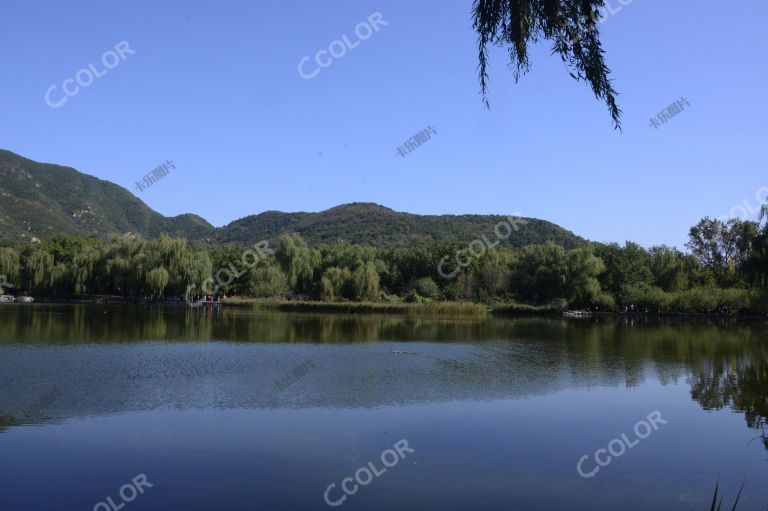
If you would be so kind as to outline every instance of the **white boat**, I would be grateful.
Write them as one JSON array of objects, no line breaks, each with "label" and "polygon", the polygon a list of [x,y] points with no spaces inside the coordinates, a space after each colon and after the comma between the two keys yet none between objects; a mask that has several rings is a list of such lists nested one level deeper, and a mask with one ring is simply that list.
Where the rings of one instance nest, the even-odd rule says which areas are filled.
[{"label": "white boat", "polygon": [[13,303],[14,301],[14,296],[10,295],[0,295],[0,303]]},{"label": "white boat", "polygon": [[31,303],[35,300],[34,299],[33,297],[25,296],[20,296],[15,298],[16,303]]},{"label": "white boat", "polygon": [[575,311],[569,311],[563,312],[563,316],[565,317],[574,318],[588,318],[592,316],[591,312],[587,311],[579,310]]}]

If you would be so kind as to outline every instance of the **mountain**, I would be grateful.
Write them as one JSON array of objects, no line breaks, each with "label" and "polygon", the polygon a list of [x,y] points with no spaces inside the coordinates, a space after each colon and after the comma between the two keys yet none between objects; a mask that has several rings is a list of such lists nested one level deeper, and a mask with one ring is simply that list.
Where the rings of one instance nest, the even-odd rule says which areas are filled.
[{"label": "mountain", "polygon": [[[48,237],[56,233],[104,236],[113,233],[137,233],[146,238],[152,238],[164,233],[193,240],[221,243],[254,243],[261,240],[275,241],[282,233],[297,232],[309,243],[344,243],[365,244],[384,248],[407,247],[427,241],[453,241],[468,243],[484,235],[491,242],[497,240],[493,229],[506,218],[500,215],[419,215],[400,212],[372,203],[355,203],[338,206],[318,213],[269,211],[245,217],[217,229],[199,216],[188,214],[168,218],[154,211],[123,187],[79,172],[72,168],[38,163],[0,149],[0,238],[23,240]],[[503,244],[517,247],[550,241],[569,247],[582,240],[574,234],[550,222],[527,217]],[[506,235],[506,226],[498,231]]]},{"label": "mountain", "polygon": [[47,237],[55,233],[104,236],[113,233],[138,233],[147,238],[155,237],[163,232],[192,239],[202,238],[213,231],[213,227],[199,216],[188,214],[169,218],[157,213],[123,187],[79,172],[74,169],[57,165],[38,163],[4,150],[0,150],[0,236],[24,240]]},{"label": "mountain", "polygon": [[[408,247],[427,241],[454,241],[467,243],[484,235],[492,243],[498,239],[493,229],[507,218],[500,215],[419,215],[399,212],[374,203],[353,203],[335,207],[318,213],[286,213],[271,211],[245,217],[217,230],[212,237],[219,242],[243,242],[252,243],[263,239],[274,240],[281,234],[288,232],[297,232],[309,243],[336,243],[366,244],[384,248]],[[569,248],[580,240],[576,235],[550,222],[526,217],[503,243],[515,247],[541,243],[551,240]],[[510,232],[507,227],[500,227],[499,231],[504,237]]]}]

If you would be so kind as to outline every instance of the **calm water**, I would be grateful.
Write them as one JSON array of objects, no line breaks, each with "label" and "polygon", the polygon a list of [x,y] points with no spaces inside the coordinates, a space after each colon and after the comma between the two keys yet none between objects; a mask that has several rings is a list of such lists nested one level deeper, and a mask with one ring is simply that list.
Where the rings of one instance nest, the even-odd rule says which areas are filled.
[{"label": "calm water", "polygon": [[[364,486],[353,479],[345,483],[350,493],[337,510],[489,510],[512,509],[595,510],[707,510],[717,478],[730,501],[746,477],[741,510],[768,508],[768,443],[763,435],[768,413],[768,329],[764,323],[722,325],[683,321],[647,322],[537,319],[440,320],[391,317],[278,314],[141,307],[1,305],[0,322],[0,510],[314,510],[331,509],[323,495],[336,504],[345,496],[341,481],[357,473]],[[125,487],[142,474],[147,478]]]}]

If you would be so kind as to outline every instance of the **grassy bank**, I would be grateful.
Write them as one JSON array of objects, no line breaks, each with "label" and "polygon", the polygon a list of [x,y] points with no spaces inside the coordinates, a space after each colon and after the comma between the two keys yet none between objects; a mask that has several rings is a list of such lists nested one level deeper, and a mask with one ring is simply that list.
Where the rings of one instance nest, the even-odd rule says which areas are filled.
[{"label": "grassy bank", "polygon": [[389,314],[439,316],[454,317],[458,316],[471,317],[483,317],[490,311],[487,305],[468,302],[390,303],[386,302],[329,302],[307,301],[289,301],[254,299],[229,299],[223,304],[228,307],[241,307],[253,310],[291,312],[334,313],[369,314]]},{"label": "grassy bank", "polygon": [[564,300],[550,304],[544,305],[534,305],[515,302],[501,303],[494,305],[491,309],[492,314],[500,316],[533,315],[558,315],[567,310],[567,304]]},{"label": "grassy bank", "polygon": [[441,301],[416,303],[396,302],[330,302],[308,301],[293,301],[262,299],[238,299],[227,299],[224,306],[247,308],[251,310],[293,312],[328,313],[412,315],[457,317],[485,317],[490,314],[501,316],[528,315],[560,315],[565,309],[565,303],[560,303],[540,306],[516,303],[506,303],[493,305],[471,302],[453,302]]},{"label": "grassy bank", "polygon": [[[465,301],[426,301],[413,303],[400,301],[364,302],[333,302],[266,299],[232,298],[225,302],[226,307],[243,307],[255,310],[293,312],[368,314],[389,314],[457,317],[514,316],[559,316],[570,308],[565,299],[543,305],[536,305],[517,302],[498,302],[492,305]],[[723,290],[711,289],[706,292],[690,291],[675,293],[635,293],[632,300],[637,314],[643,313],[656,316],[701,315],[763,317],[768,311],[768,298],[764,292],[753,292],[742,290]],[[603,314],[615,314],[620,311],[603,309]]]}]

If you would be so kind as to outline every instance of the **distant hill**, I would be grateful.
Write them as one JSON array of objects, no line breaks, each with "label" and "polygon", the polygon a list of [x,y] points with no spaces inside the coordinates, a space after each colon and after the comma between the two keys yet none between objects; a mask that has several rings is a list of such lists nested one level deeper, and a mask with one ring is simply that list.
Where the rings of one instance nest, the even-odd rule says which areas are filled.
[{"label": "distant hill", "polygon": [[[34,237],[45,238],[57,233],[105,236],[112,233],[137,233],[146,238],[152,238],[164,233],[193,240],[221,243],[252,243],[262,240],[275,240],[282,234],[295,231],[310,243],[353,243],[388,248],[413,246],[426,241],[448,241],[469,242],[483,235],[494,240],[493,228],[506,217],[499,215],[419,215],[400,212],[372,203],[355,203],[338,206],[318,213],[270,211],[245,217],[217,229],[199,216],[188,214],[168,218],[154,211],[123,187],[79,172],[72,168],[38,163],[0,149],[0,236],[29,241]],[[580,238],[555,224],[538,219],[526,218],[526,222],[503,243],[515,247],[552,241],[567,247],[573,246]]]},{"label": "distant hill", "polygon": [[74,169],[57,165],[38,163],[4,150],[0,150],[0,236],[29,240],[34,237],[43,238],[56,233],[105,236],[111,233],[138,233],[147,238],[155,237],[163,232],[192,239],[202,238],[212,231],[214,227],[199,216],[188,214],[169,218],[157,213],[123,187],[79,172]]},{"label": "distant hill", "polygon": [[[366,244],[384,248],[407,247],[427,241],[448,241],[469,242],[484,234],[491,241],[495,240],[494,227],[506,217],[499,215],[422,215],[398,212],[386,207],[371,203],[353,203],[335,207],[318,213],[286,213],[271,211],[245,217],[217,230],[213,236],[217,242],[253,242],[263,239],[274,240],[282,233],[293,232],[300,234],[308,243],[337,243]],[[517,247],[545,242],[550,240],[567,247],[573,246],[580,238],[568,231],[552,223],[538,219],[526,218],[526,222],[503,243]]]}]

